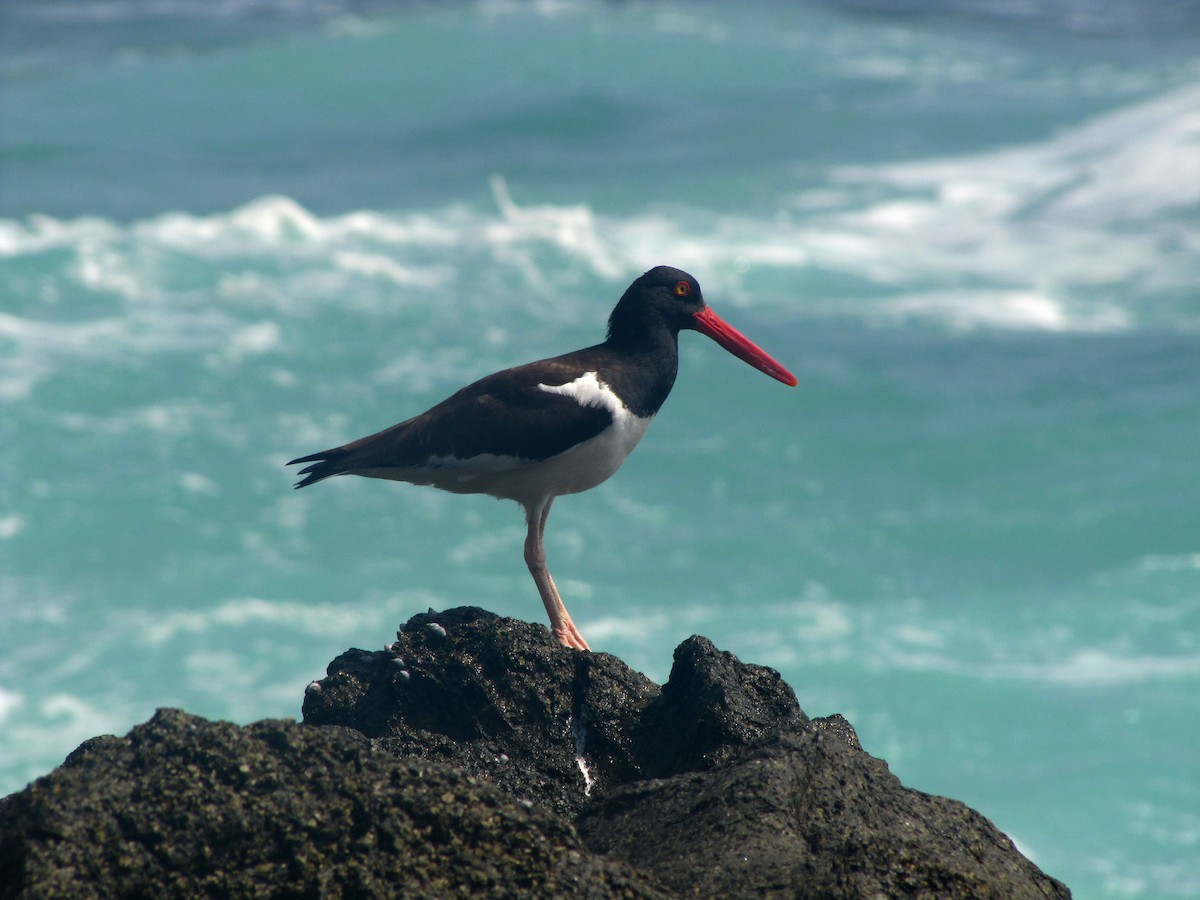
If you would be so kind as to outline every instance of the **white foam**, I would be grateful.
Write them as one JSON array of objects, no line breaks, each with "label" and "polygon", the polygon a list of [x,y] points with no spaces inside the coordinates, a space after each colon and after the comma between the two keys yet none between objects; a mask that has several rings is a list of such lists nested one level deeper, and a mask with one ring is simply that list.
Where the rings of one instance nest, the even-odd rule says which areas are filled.
[{"label": "white foam", "polygon": [[983,667],[982,672],[991,677],[1054,683],[1067,686],[1080,687],[1123,685],[1160,680],[1172,680],[1200,675],[1200,655],[1126,655],[1100,648],[1083,648],[1075,651],[1064,658],[1047,661],[997,662]]},{"label": "white foam", "polygon": [[0,540],[7,539],[14,537],[23,531],[26,525],[26,520],[21,515],[14,514],[4,516],[0,516]]},{"label": "white foam", "polygon": [[308,635],[348,638],[413,604],[387,601],[380,603],[303,604],[290,601],[247,597],[228,600],[212,608],[199,611],[183,611],[131,614],[131,625],[137,632],[137,639],[154,646],[160,646],[181,636],[208,633],[225,629],[233,630],[268,625],[273,629],[284,629]]},{"label": "white foam", "polygon": [[963,291],[901,294],[891,299],[872,304],[879,318],[935,320],[961,332],[984,328],[1035,330],[1054,332],[1108,332],[1127,329],[1131,324],[1131,317],[1122,309],[1109,303],[1073,304],[1069,301],[1033,291]]},{"label": "white foam", "polygon": [[91,242],[106,243],[121,233],[120,227],[108,221],[94,217],[83,217],[72,220],[60,220],[47,216],[35,214],[22,221],[12,220],[0,220],[0,256],[16,256],[38,253],[64,247],[84,246]]},{"label": "white foam", "polygon": [[[936,616],[915,601],[882,606],[851,604],[825,596],[820,586],[810,586],[801,598],[772,607],[769,619],[781,627],[738,634],[735,643],[753,649],[748,655],[761,662],[778,667],[807,666],[853,663],[874,671],[930,672],[983,681],[1031,682],[1080,689],[1190,679],[1200,674],[1200,652],[1157,653],[1126,646],[1120,636],[1083,645],[1071,630],[1046,624],[1041,641],[1033,644],[1024,641],[1018,646],[1001,644],[985,624]],[[1170,617],[1158,616],[1164,622],[1174,621]]]},{"label": "white foam", "polygon": [[464,540],[447,552],[447,558],[456,566],[476,566],[485,560],[506,559],[514,557],[517,552],[520,539],[515,531],[499,530],[486,530],[479,532],[473,532]]},{"label": "white foam", "polygon": [[1151,555],[1139,559],[1136,564],[1136,568],[1145,571],[1159,571],[1174,572],[1186,570],[1200,570],[1200,553],[1188,553],[1190,554],[1167,555]]},{"label": "white foam", "polygon": [[[648,209],[627,218],[602,216],[584,204],[520,205],[500,175],[492,179],[495,208],[476,210],[459,205],[428,211],[389,214],[362,210],[323,218],[287,197],[265,196],[228,212],[203,217],[175,211],[127,225],[92,217],[62,220],[40,215],[0,222],[0,255],[47,268],[38,293],[20,313],[0,313],[0,336],[9,346],[0,361],[0,399],[19,399],[51,375],[100,361],[120,361],[159,352],[204,352],[213,365],[235,365],[286,349],[281,322],[329,305],[376,317],[406,309],[431,317],[453,296],[458,314],[493,308],[495,283],[524,307],[516,313],[574,321],[579,307],[545,301],[601,279],[617,284],[662,261],[694,270],[714,301],[801,304],[814,314],[862,317],[874,323],[937,322],[959,330],[1121,331],[1154,319],[1155,292],[1186,296],[1200,274],[1200,88],[1191,85],[1111,113],[1037,143],[955,158],[836,169],[824,183],[760,214],[724,214],[698,209]],[[868,281],[877,300],[848,303],[830,298],[797,296],[789,285],[817,268]],[[1162,320],[1185,328],[1195,316],[1183,304]],[[70,311],[76,318],[30,312],[32,302]]]},{"label": "white foam", "polygon": [[537,275],[538,269],[531,258],[520,249],[529,244],[546,243],[590,266],[596,273],[609,278],[621,278],[629,270],[613,254],[599,232],[597,219],[589,207],[582,205],[564,206],[546,205],[522,207],[515,203],[502,176],[494,175],[491,180],[492,191],[503,220],[490,224],[483,232],[485,239],[497,254],[518,265],[535,281],[539,280]]},{"label": "white foam", "polygon": [[[1105,895],[1115,897],[1192,897],[1200,895],[1200,865],[1194,852],[1181,851],[1176,858],[1154,863],[1131,856],[1127,850],[1088,860],[1088,868],[1100,877]],[[1189,842],[1194,847],[1196,840]]]},{"label": "white foam", "polygon": [[113,317],[85,322],[51,323],[30,320],[0,312],[0,338],[6,339],[12,349],[0,357],[0,399],[13,400],[25,397],[37,383],[55,372],[66,360],[83,361],[95,358],[113,348],[128,344],[132,338],[127,324]]},{"label": "white foam", "polygon": [[343,271],[364,276],[382,278],[400,287],[436,287],[448,274],[446,269],[424,271],[401,264],[391,257],[378,253],[367,253],[347,250],[336,252],[333,257],[334,264]]},{"label": "white foam", "polygon": [[[806,641],[819,642],[830,642],[848,638],[855,630],[856,626],[847,608],[843,604],[830,602],[826,599],[815,599],[810,596],[793,604],[788,612],[794,623],[795,630],[804,636]],[[817,592],[814,588],[809,594]]]},{"label": "white foam", "polygon": [[[964,306],[979,308],[1005,297],[1000,314],[989,316],[957,309],[946,291],[925,312],[997,327],[1116,330],[1130,325],[1129,311],[1116,308],[1112,299],[1088,306],[1096,290],[1118,297],[1150,290],[1187,288],[1197,278],[1196,251],[1200,244],[1200,218],[1193,214],[1200,201],[1200,87],[1190,86],[1096,119],[1041,143],[958,158],[840,169],[834,176],[849,192],[841,210],[823,216],[825,239],[812,243],[814,261],[837,269],[852,264],[880,283],[900,286],[929,275],[963,280]],[[965,280],[991,282],[999,290],[981,294]],[[901,292],[897,309],[912,308],[911,295]],[[1085,294],[1073,307],[1059,298]],[[796,208],[811,206],[800,196]]]},{"label": "white foam", "polygon": [[468,223],[461,209],[451,207],[436,215],[420,214],[389,216],[379,212],[360,210],[325,218],[313,214],[291,198],[280,196],[264,196],[226,213],[202,216],[179,212],[166,214],[132,226],[136,236],[147,242],[186,251],[225,256],[250,255],[267,252],[277,253],[291,251],[301,255],[309,251],[350,252],[344,259],[352,266],[357,258],[353,251],[366,247],[447,247],[461,239],[463,226]]},{"label": "white foam", "polygon": [[395,293],[363,288],[364,282],[383,280],[389,286],[435,288],[452,277],[452,270],[438,259],[428,264],[408,264],[395,257],[452,244],[461,231],[458,212],[446,211],[443,224],[423,215],[398,220],[374,213],[352,213],[322,220],[286,198],[269,197],[224,214],[202,217],[175,212],[126,226],[94,218],[58,220],[43,216],[0,221],[0,256],[21,257],[42,268],[40,298],[26,296],[26,313],[0,313],[0,338],[8,345],[0,361],[0,398],[17,400],[57,373],[105,362],[121,366],[163,352],[203,353],[211,366],[237,365],[281,350],[283,339],[279,319],[324,302],[352,308],[395,302]]},{"label": "white foam", "polygon": [[273,321],[262,321],[238,328],[228,335],[224,349],[224,356],[230,360],[237,361],[249,356],[260,356],[279,348],[281,341],[280,325]]},{"label": "white foam", "polygon": [[15,710],[25,702],[25,698],[21,693],[0,687],[0,725],[3,725],[11,712]]},{"label": "white foam", "polygon": [[615,639],[647,646],[659,644],[665,635],[669,635],[673,623],[671,617],[662,612],[650,612],[635,616],[610,616],[587,619],[579,628],[595,642],[611,641]]},{"label": "white foam", "polygon": [[220,489],[217,483],[200,473],[192,472],[184,472],[179,475],[179,484],[187,492],[195,495],[214,496],[220,493]]},{"label": "white foam", "polygon": [[1197,143],[1200,89],[1187,88],[1104,116],[1040,143],[952,159],[840,169],[831,174],[838,189],[798,195],[779,214],[761,218],[717,215],[695,210],[645,213],[623,220],[607,220],[582,207],[519,208],[500,179],[493,184],[505,222],[484,233],[504,261],[529,267],[531,282],[538,279],[533,247],[549,243],[610,279],[652,260],[666,260],[698,272],[712,295],[747,296],[744,279],[767,268],[782,273],[816,266],[868,279],[893,292],[889,300],[836,308],[838,314],[863,315],[876,321],[921,318],[944,322],[957,329],[989,328],[1095,332],[1128,330],[1147,312],[1139,300],[1144,292],[1187,289],[1199,274],[1200,229],[1190,211],[1200,202]]}]

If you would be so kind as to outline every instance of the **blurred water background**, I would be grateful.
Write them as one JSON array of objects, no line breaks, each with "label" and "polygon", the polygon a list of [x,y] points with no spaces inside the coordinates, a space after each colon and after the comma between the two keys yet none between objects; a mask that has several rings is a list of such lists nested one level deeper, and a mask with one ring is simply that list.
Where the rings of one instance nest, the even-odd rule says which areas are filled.
[{"label": "blurred water background", "polygon": [[351,478],[295,493],[283,462],[405,419],[486,372],[598,342],[611,307],[631,278],[659,263],[695,273],[714,309],[797,372],[800,388],[788,391],[694,334],[683,334],[680,382],[641,446],[612,482],[557,504],[548,535],[550,566],[589,642],[663,681],[674,645],[696,631],[746,660],[779,668],[810,716],[842,712],[907,785],[974,805],[1079,897],[1200,897],[1200,7],[1166,0],[962,0],[708,3],[490,2],[405,5],[324,0],[12,0],[0,7],[0,795],[50,770],[85,737],[126,730],[166,704],[234,721],[297,716],[305,684],[347,646],[380,647],[411,613],[468,603],[540,623],[545,617],[521,558],[523,523],[515,505]]}]

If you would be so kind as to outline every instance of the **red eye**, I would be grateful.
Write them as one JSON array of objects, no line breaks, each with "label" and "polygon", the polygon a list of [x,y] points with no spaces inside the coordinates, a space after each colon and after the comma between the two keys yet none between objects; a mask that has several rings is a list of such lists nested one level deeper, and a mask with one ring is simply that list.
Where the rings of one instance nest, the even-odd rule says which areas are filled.
[{"label": "red eye", "polygon": [[674,286],[674,290],[677,296],[683,297],[688,296],[691,292],[691,285],[686,281],[679,281]]}]

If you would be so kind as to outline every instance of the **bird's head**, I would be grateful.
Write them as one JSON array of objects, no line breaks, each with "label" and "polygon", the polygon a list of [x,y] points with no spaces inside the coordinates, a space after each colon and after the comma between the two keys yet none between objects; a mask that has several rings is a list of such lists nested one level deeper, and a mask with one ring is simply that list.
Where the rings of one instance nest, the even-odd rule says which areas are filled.
[{"label": "bird's head", "polygon": [[790,386],[798,384],[796,377],[751,341],[716,315],[704,300],[700,286],[696,279],[685,271],[667,266],[658,266],[648,271],[633,282],[622,297],[609,320],[609,340],[627,341],[639,339],[654,329],[666,327],[673,336],[681,330],[696,330],[708,336],[734,355],[772,377]]}]

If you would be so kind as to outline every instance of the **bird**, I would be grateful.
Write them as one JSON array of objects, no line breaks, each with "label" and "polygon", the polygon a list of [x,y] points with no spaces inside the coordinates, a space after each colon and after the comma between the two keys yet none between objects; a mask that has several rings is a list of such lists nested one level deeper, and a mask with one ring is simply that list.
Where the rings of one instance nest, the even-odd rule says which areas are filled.
[{"label": "bird", "polygon": [[594,488],[615,473],[642,438],[672,388],[678,372],[678,333],[683,330],[699,331],[742,360],[788,386],[797,386],[797,377],[709,309],[696,279],[683,270],[657,265],[632,282],[611,313],[604,343],[500,371],[470,384],[424,412],[381,431],[337,447],[291,460],[287,465],[308,464],[293,487],[303,488],[333,476],[350,474],[431,486],[454,493],[488,495],[517,502],[525,512],[524,559],[548,614],[555,640],[578,651],[591,649],[569,615],[547,566],[544,535],[550,508],[557,497]]}]

